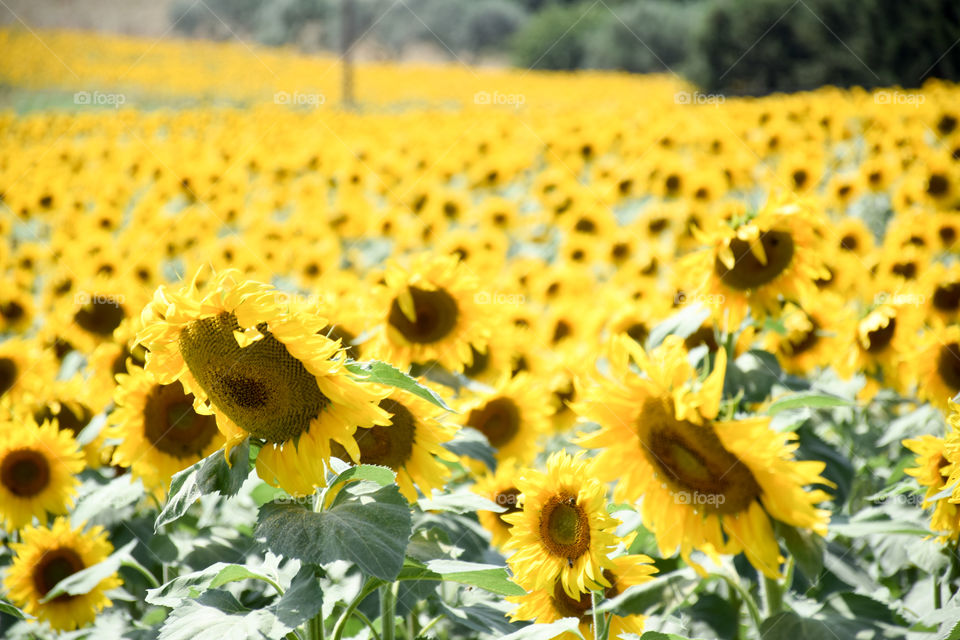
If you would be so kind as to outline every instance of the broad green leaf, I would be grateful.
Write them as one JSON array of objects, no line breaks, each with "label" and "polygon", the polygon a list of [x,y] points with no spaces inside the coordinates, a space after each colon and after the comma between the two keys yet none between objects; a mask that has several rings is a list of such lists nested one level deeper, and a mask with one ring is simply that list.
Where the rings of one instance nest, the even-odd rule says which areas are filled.
[{"label": "broad green leaf", "polygon": [[657,631],[647,631],[640,636],[640,640],[690,640],[686,637],[671,633],[665,633]]},{"label": "broad green leaf", "polygon": [[818,620],[807,618],[802,618],[794,612],[781,612],[763,621],[760,631],[762,640],[821,640],[836,637],[836,633],[826,624]]},{"label": "broad green leaf", "polygon": [[354,562],[365,574],[386,580],[393,580],[399,573],[403,563],[404,552],[411,533],[410,507],[394,484],[365,495],[353,497],[324,511],[313,512],[298,504],[282,503],[269,503],[260,508],[254,536],[268,548],[279,555],[316,564],[325,564],[339,559]]},{"label": "broad green leaf", "polygon": [[640,615],[667,599],[666,592],[694,579],[697,575],[691,570],[686,569],[667,574],[645,583],[629,587],[622,593],[601,603],[596,610],[600,612],[611,612],[617,615]]},{"label": "broad green leaf", "polygon": [[444,494],[439,494],[419,500],[417,504],[422,511],[448,511],[461,514],[474,512],[480,510],[498,513],[505,511],[506,507],[499,505],[492,501],[467,490]]},{"label": "broad green leaf", "polygon": [[402,389],[448,411],[456,413],[434,391],[423,385],[407,374],[387,363],[376,361],[350,362],[345,365],[346,369],[355,375],[369,382],[377,383]]},{"label": "broad green leaf", "polygon": [[874,534],[897,535],[913,535],[926,536],[931,535],[930,531],[908,522],[900,522],[892,520],[877,520],[873,521],[864,521],[840,523],[831,522],[828,526],[830,532],[851,538]]},{"label": "broad green leaf", "polygon": [[823,568],[823,557],[825,542],[822,537],[810,531],[799,529],[776,521],[776,531],[783,540],[788,550],[795,561],[797,567],[810,582],[816,581]]},{"label": "broad green leaf", "polygon": [[270,485],[264,482],[260,482],[251,492],[251,497],[258,507],[277,499],[289,497],[288,493],[282,489]]},{"label": "broad green leaf", "polygon": [[427,561],[425,565],[407,558],[398,580],[440,580],[473,586],[501,595],[508,596],[524,595],[526,591],[510,580],[505,567],[494,565],[440,559]]},{"label": "broad green leaf", "polygon": [[585,640],[579,630],[579,618],[568,617],[549,624],[533,624],[513,633],[502,637],[501,640],[552,640],[564,633],[569,633],[582,640]]},{"label": "broad green leaf", "polygon": [[70,515],[71,521],[76,527],[94,519],[97,515],[106,510],[117,511],[139,500],[144,494],[143,484],[139,480],[133,481],[130,474],[125,474],[95,488],[78,499],[76,506]]},{"label": "broad green leaf", "polygon": [[820,392],[811,391],[798,393],[783,397],[771,403],[767,410],[768,415],[775,415],[783,411],[800,408],[823,408],[849,406],[855,406],[854,402],[840,397]]},{"label": "broad green leaf", "polygon": [[231,564],[224,567],[216,574],[209,584],[209,588],[217,588],[227,583],[240,581],[246,579],[254,579],[266,581],[267,577],[253,571],[242,565]]},{"label": "broad green leaf", "polygon": [[117,572],[121,564],[139,540],[133,540],[101,562],[86,568],[61,580],[41,599],[39,603],[45,603],[63,594],[74,595],[86,594],[96,587],[101,581]]},{"label": "broad green leaf", "polygon": [[651,349],[661,344],[667,335],[675,335],[685,339],[697,331],[710,314],[709,310],[698,303],[688,305],[653,328],[650,332],[647,342],[647,348]]},{"label": "broad green leaf", "polygon": [[341,473],[329,484],[328,490],[331,490],[338,485],[353,481],[369,481],[374,482],[383,487],[391,485],[395,482],[396,474],[393,470],[387,467],[367,464],[360,464],[362,465],[352,466]]},{"label": "broad green leaf", "polygon": [[278,601],[269,607],[281,623],[290,628],[296,628],[308,620],[312,619],[321,609],[323,602],[323,593],[318,580],[316,567],[305,563],[294,577],[289,587]]},{"label": "broad green leaf", "polygon": [[444,448],[457,455],[472,458],[485,464],[491,471],[496,469],[497,465],[493,449],[483,433],[471,427],[461,427],[452,440],[443,443]]},{"label": "broad green leaf", "polygon": [[4,600],[0,600],[0,612],[21,620],[29,619],[33,619],[33,617],[14,605]]},{"label": "broad green leaf", "polygon": [[171,481],[167,502],[157,518],[155,525],[155,532],[163,526],[180,518],[201,495],[216,492],[228,496],[236,494],[249,474],[250,467],[249,458],[249,438],[233,449],[230,455],[231,466],[228,465],[222,449],[174,475]]},{"label": "broad green leaf", "polygon": [[281,623],[269,608],[250,610],[245,607],[229,592],[213,589],[204,592],[196,600],[186,599],[170,613],[160,630],[159,640],[262,640],[266,638],[281,637],[292,629]]}]

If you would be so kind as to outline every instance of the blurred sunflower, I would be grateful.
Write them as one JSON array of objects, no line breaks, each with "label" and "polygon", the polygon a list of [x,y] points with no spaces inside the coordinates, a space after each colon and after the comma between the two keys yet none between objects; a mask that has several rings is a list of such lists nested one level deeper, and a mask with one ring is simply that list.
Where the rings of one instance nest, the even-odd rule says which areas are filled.
[{"label": "blurred sunflower", "polygon": [[0,517],[8,531],[16,530],[30,523],[35,516],[44,524],[48,513],[57,514],[67,513],[80,483],[75,476],[84,469],[83,456],[69,430],[58,430],[55,422],[46,422],[38,426],[31,417],[0,423]]},{"label": "blurred sunflower", "polygon": [[508,460],[502,463],[498,464],[495,472],[488,471],[479,477],[472,490],[476,494],[489,499],[506,510],[501,512],[478,510],[477,515],[480,523],[491,535],[491,543],[498,548],[503,548],[509,539],[512,525],[503,518],[507,515],[521,511],[519,504],[520,491],[516,486],[520,468],[516,460]]},{"label": "blurred sunflower", "polygon": [[923,332],[915,348],[911,350],[907,361],[911,371],[910,378],[917,382],[917,393],[920,398],[927,400],[942,410],[948,411],[948,401],[960,392],[960,326],[952,325],[948,327],[932,328]]},{"label": "blurred sunflower", "polygon": [[492,393],[479,395],[464,401],[459,408],[461,425],[474,428],[483,433],[496,452],[497,460],[501,462],[510,459],[516,459],[523,463],[530,463],[538,451],[538,439],[548,431],[550,426],[550,409],[543,400],[542,392],[531,376],[525,373],[519,373],[513,377],[502,376]]},{"label": "blurred sunflower", "polygon": [[325,483],[325,465],[330,457],[330,440],[338,441],[355,461],[361,454],[352,434],[359,428],[389,424],[389,415],[376,404],[387,394],[355,380],[344,370],[345,354],[338,343],[321,333],[327,322],[315,316],[283,309],[278,303],[285,295],[262,283],[238,280],[237,271],[228,270],[216,276],[201,293],[194,282],[176,292],[161,286],[142,314],[144,327],[136,339],[148,349],[146,368],[160,385],[181,381],[185,393],[193,394],[196,413],[215,414],[227,451],[249,436],[266,441],[257,458],[257,469],[293,495],[306,495]]},{"label": "blurred sunflower", "polygon": [[224,439],[218,431],[215,416],[196,413],[194,406],[194,398],[183,391],[182,385],[178,381],[165,385],[156,383],[152,376],[139,367],[132,367],[128,374],[118,374],[118,385],[115,395],[116,408],[109,416],[108,437],[121,440],[114,451],[111,464],[131,469],[133,477],[142,479],[146,489],[162,500],[172,475],[214,452],[224,444]]},{"label": "blurred sunflower", "polygon": [[803,303],[815,292],[814,281],[826,275],[818,250],[819,242],[814,231],[822,226],[822,221],[809,204],[798,201],[771,200],[759,211],[707,235],[704,240],[708,247],[681,259],[677,268],[689,284],[685,289],[703,297],[711,307],[715,318],[722,320],[727,312],[726,327],[738,328],[750,307],[758,318],[778,315],[782,299]]},{"label": "blurred sunflower", "polygon": [[776,355],[786,371],[799,376],[808,373],[819,367],[824,367],[832,363],[838,353],[847,353],[851,347],[851,339],[853,328],[853,317],[842,299],[829,293],[823,293],[810,306],[808,311],[788,302],[781,318],[786,332],[782,335],[770,330],[766,338],[767,349]]},{"label": "blurred sunflower", "polygon": [[504,548],[511,553],[507,560],[517,583],[529,590],[552,590],[559,584],[560,591],[576,601],[583,592],[613,586],[603,573],[616,567],[608,556],[619,542],[614,532],[619,523],[606,511],[606,486],[597,478],[595,464],[558,450],[548,458],[545,472],[531,469],[521,473],[517,481],[520,497],[521,510],[502,518],[512,526],[511,535]]},{"label": "blurred sunflower", "polygon": [[56,377],[58,367],[51,349],[42,349],[34,339],[11,338],[0,343],[0,396],[14,401],[25,393],[47,384]]},{"label": "blurred sunflower", "polygon": [[458,372],[471,363],[471,346],[481,350],[487,345],[489,330],[484,303],[489,302],[490,294],[480,291],[479,282],[455,256],[433,257],[423,255],[416,259],[409,271],[396,264],[389,266],[383,276],[384,284],[377,289],[376,297],[382,304],[381,329],[365,347],[371,356],[404,367],[416,362],[436,361],[449,370]]},{"label": "blurred sunflower", "polygon": [[[573,617],[578,619],[580,632],[586,638],[595,637],[592,625],[592,594],[586,591],[573,596],[565,592],[559,580],[553,588],[535,590],[523,596],[510,597],[506,599],[519,605],[510,615],[512,620],[532,620],[540,624],[548,624],[564,618]],[[643,555],[625,555],[613,559],[613,568],[604,570],[604,578],[612,585],[604,590],[604,597],[608,599],[618,595],[630,587],[651,581],[657,570],[652,564],[652,559]],[[614,615],[610,618],[609,638],[620,638],[624,634],[642,634],[646,616],[638,615],[620,616]],[[554,640],[573,640],[577,637],[571,633],[563,633]]]},{"label": "blurred sunflower", "polygon": [[40,601],[60,581],[84,569],[104,561],[114,550],[103,527],[95,526],[84,532],[80,528],[72,529],[68,518],[61,517],[56,519],[51,527],[27,527],[22,531],[21,542],[9,544],[15,556],[4,580],[4,584],[10,600],[38,619],[49,623],[55,631],[68,631],[91,624],[99,612],[112,603],[105,593],[123,584],[117,573],[104,577],[87,593],[79,595],[62,594],[45,603]]},{"label": "blurred sunflower", "polygon": [[[437,413],[436,407],[418,397],[394,388],[388,396],[380,401],[379,406],[390,415],[390,424],[358,429],[354,436],[360,451],[358,463],[385,466],[395,471],[397,483],[403,496],[412,504],[417,502],[417,487],[429,498],[433,489],[442,489],[450,473],[450,469],[439,460],[456,461],[457,457],[444,448],[442,444],[453,438],[456,429],[438,422],[433,416]],[[346,451],[340,445],[333,443],[332,455],[347,460]]]},{"label": "blurred sunflower", "polygon": [[[934,496],[941,492],[945,487],[954,465],[946,456],[946,440],[930,435],[924,435],[918,438],[904,439],[902,444],[917,455],[914,462],[916,466],[903,470],[908,475],[914,477],[921,486],[926,488],[922,508],[927,509],[934,508],[931,520],[931,530],[940,534],[940,541],[944,542],[960,538],[960,506],[947,499],[933,500]],[[955,403],[949,403],[955,408]]]},{"label": "blurred sunflower", "polygon": [[[574,407],[581,416],[602,426],[598,431],[580,434],[578,445],[599,450],[596,468],[604,480],[617,480],[613,498],[632,502],[641,499],[644,524],[654,532],[663,556],[679,550],[689,564],[702,571],[689,557],[694,548],[711,555],[744,552],[752,565],[769,577],[778,576],[781,559],[771,519],[825,534],[829,513],[814,506],[829,497],[821,490],[804,491],[804,486],[829,483],[819,475],[826,465],[818,461],[798,461],[793,458],[795,434],[774,432],[766,416],[733,421],[718,421],[726,362],[726,351],[718,350],[713,370],[697,389],[692,384],[698,378],[680,338],[671,335],[649,355],[629,337],[620,335],[610,342],[607,351],[612,378],[600,378],[583,390],[583,401]],[[631,358],[647,376],[643,377],[631,369]]]}]

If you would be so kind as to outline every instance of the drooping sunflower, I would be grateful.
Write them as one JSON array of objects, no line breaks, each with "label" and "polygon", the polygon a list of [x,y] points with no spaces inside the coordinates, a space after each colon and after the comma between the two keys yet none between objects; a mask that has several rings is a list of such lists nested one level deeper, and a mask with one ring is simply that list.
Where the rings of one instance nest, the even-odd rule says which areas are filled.
[{"label": "drooping sunflower", "polygon": [[45,603],[39,602],[57,583],[75,573],[105,560],[114,551],[105,530],[97,525],[84,532],[80,528],[72,529],[68,518],[62,517],[56,519],[51,527],[27,527],[22,532],[21,542],[10,544],[15,556],[3,583],[10,599],[28,613],[49,624],[56,631],[76,629],[92,623],[99,612],[112,604],[105,592],[120,586],[122,582],[117,573],[105,577],[86,594],[76,595],[62,594]]},{"label": "drooping sunflower", "polygon": [[855,336],[856,348],[849,350],[846,362],[841,362],[838,367],[845,376],[856,371],[861,371],[883,381],[884,384],[893,389],[902,389],[906,376],[904,360],[915,344],[918,324],[917,309],[909,304],[890,304],[884,303],[871,309],[856,325]]},{"label": "drooping sunflower", "polygon": [[266,441],[257,458],[258,471],[293,495],[308,495],[325,482],[325,466],[330,457],[330,441],[339,442],[355,461],[361,453],[353,437],[355,429],[389,424],[389,414],[376,404],[387,394],[352,378],[344,368],[345,354],[339,342],[330,339],[321,332],[328,323],[322,318],[282,308],[278,301],[286,298],[267,284],[239,280],[237,271],[228,270],[217,275],[201,293],[194,282],[176,292],[161,286],[142,314],[144,328],[136,339],[148,349],[146,369],[161,385],[181,381],[185,392],[194,396],[194,408],[199,414],[215,414],[227,451],[249,436]]},{"label": "drooping sunflower", "polygon": [[916,478],[919,484],[927,489],[922,504],[923,509],[934,508],[931,520],[931,530],[940,534],[940,541],[956,540],[960,535],[960,506],[947,499],[932,500],[934,496],[943,490],[954,464],[946,456],[946,443],[944,439],[931,435],[924,435],[918,438],[902,440],[902,445],[917,454],[914,467],[903,470],[906,474]]},{"label": "drooping sunflower", "polygon": [[482,350],[488,342],[489,327],[486,321],[492,293],[481,291],[479,281],[455,256],[432,257],[422,254],[408,270],[394,263],[387,268],[383,276],[384,284],[377,289],[376,299],[381,301],[380,329],[364,349],[372,357],[384,360],[402,368],[414,363],[438,362],[449,370],[458,372],[471,363],[471,346]]},{"label": "drooping sunflower", "polygon": [[[581,434],[577,444],[599,450],[596,468],[604,480],[617,480],[613,498],[621,502],[641,499],[644,524],[655,534],[661,553],[666,557],[678,549],[686,562],[701,570],[689,557],[694,548],[714,557],[720,553],[745,553],[749,561],[766,576],[778,576],[781,558],[771,519],[824,534],[829,513],[814,506],[829,497],[822,489],[804,490],[809,485],[830,483],[819,475],[826,465],[822,462],[794,460],[795,434],[772,431],[766,416],[730,421],[718,420],[727,353],[719,349],[713,371],[696,387],[697,374],[679,337],[669,336],[662,345],[648,354],[628,336],[615,336],[606,349],[611,378],[596,378],[583,390],[583,401],[573,407],[584,419],[600,424],[600,430]],[[631,359],[645,373],[643,377],[631,368]]]},{"label": "drooping sunflower", "polygon": [[542,394],[532,377],[525,373],[518,373],[515,377],[502,376],[493,393],[479,395],[465,401],[460,408],[460,425],[474,428],[483,433],[496,452],[497,460],[501,462],[512,458],[524,463],[530,462],[537,453],[539,438],[549,431],[551,409],[544,401]]},{"label": "drooping sunflower", "polygon": [[[512,620],[532,620],[540,624],[548,624],[567,617],[573,617],[579,619],[579,629],[585,638],[594,637],[592,626],[592,615],[588,613],[592,606],[592,596],[590,592],[582,592],[573,597],[567,593],[558,580],[553,588],[535,590],[523,596],[508,597],[507,600],[520,605],[510,614]],[[614,598],[629,587],[651,581],[656,569],[647,555],[623,555],[612,559],[614,568],[604,570],[604,577],[611,586],[604,589],[604,598]],[[615,616],[610,619],[609,638],[619,638],[626,633],[639,634],[643,632],[645,617],[641,615]],[[554,640],[572,640],[577,637],[571,633],[563,633]]]},{"label": "drooping sunflower", "polygon": [[20,419],[0,423],[0,515],[7,530],[16,530],[30,523],[35,516],[44,524],[48,513],[57,514],[67,513],[80,482],[74,477],[84,469],[83,455],[69,431],[58,429],[55,421],[37,425],[30,416]]},{"label": "drooping sunflower", "polygon": [[516,487],[520,492],[520,511],[503,517],[512,526],[511,535],[505,546],[510,555],[507,560],[517,583],[529,590],[553,590],[559,581],[561,591],[576,600],[584,592],[612,586],[603,573],[616,567],[608,555],[615,549],[618,540],[614,532],[619,522],[606,511],[606,485],[599,480],[593,461],[585,461],[580,454],[574,456],[559,450],[548,458],[545,472],[531,469],[520,474]]},{"label": "drooping sunflower", "polygon": [[142,479],[146,489],[162,500],[172,475],[214,452],[224,444],[224,439],[218,430],[215,417],[208,414],[198,414],[194,408],[194,398],[185,392],[179,381],[164,385],[156,382],[152,376],[139,367],[132,367],[128,374],[118,374],[118,386],[115,393],[116,407],[109,417],[110,427],[106,433],[107,437],[122,440],[113,452],[112,465],[130,468],[133,477]]},{"label": "drooping sunflower", "polygon": [[781,298],[803,304],[816,292],[815,281],[828,275],[823,266],[818,249],[820,242],[816,232],[824,225],[822,219],[807,202],[772,199],[760,211],[717,227],[703,239],[708,247],[680,259],[678,272],[684,275],[685,291],[701,297],[711,307],[714,317],[731,329],[737,329],[750,308],[759,319],[768,315],[777,316],[781,307]]},{"label": "drooping sunflower", "polygon": [[[454,462],[458,458],[442,446],[455,435],[455,428],[441,423],[435,419],[437,408],[424,400],[398,389],[393,389],[388,397],[381,400],[379,406],[391,416],[389,425],[358,429],[354,436],[360,451],[358,463],[385,466],[394,470],[401,493],[412,504],[417,501],[417,487],[429,498],[433,489],[441,489],[450,474],[450,469],[436,458]],[[332,450],[334,456],[346,459],[346,452],[343,447],[335,443]]]},{"label": "drooping sunflower", "polygon": [[478,479],[471,491],[490,500],[506,510],[501,512],[478,510],[477,515],[480,523],[491,535],[491,541],[494,546],[502,549],[509,539],[512,525],[505,520],[505,516],[520,511],[519,500],[520,491],[517,487],[517,480],[521,469],[516,460],[508,460],[497,465],[495,472],[487,472]]}]

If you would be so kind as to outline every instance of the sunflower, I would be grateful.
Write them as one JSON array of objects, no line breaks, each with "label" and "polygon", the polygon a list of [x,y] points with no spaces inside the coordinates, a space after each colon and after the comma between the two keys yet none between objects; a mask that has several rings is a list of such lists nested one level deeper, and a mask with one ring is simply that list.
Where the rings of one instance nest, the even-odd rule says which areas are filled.
[{"label": "sunflower", "polygon": [[855,348],[849,350],[847,360],[838,363],[838,368],[846,377],[859,370],[883,381],[890,388],[899,389],[904,386],[906,370],[903,361],[914,347],[918,322],[916,310],[906,304],[889,304],[885,303],[873,308],[857,323],[855,331]]},{"label": "sunflower", "polygon": [[851,346],[850,341],[853,327],[851,314],[841,298],[828,293],[824,293],[806,310],[789,303],[783,313],[782,320],[786,332],[782,335],[772,331],[767,334],[766,342],[768,350],[776,355],[786,371],[798,375],[803,375],[819,367],[828,366],[835,358],[837,353],[847,353]]},{"label": "sunflower", "polygon": [[538,451],[538,439],[550,430],[550,410],[543,398],[543,393],[532,377],[525,373],[518,373],[515,377],[502,376],[492,393],[482,394],[465,401],[460,408],[460,425],[474,428],[483,433],[496,452],[497,460],[501,462],[512,458],[524,463],[532,461]]},{"label": "sunflower", "polygon": [[822,226],[822,221],[810,205],[801,201],[771,200],[759,211],[718,228],[704,238],[709,247],[680,259],[678,270],[689,284],[683,289],[703,298],[712,309],[714,317],[721,321],[728,312],[726,327],[738,328],[750,307],[758,318],[779,313],[781,298],[803,304],[816,292],[814,281],[827,275],[818,253],[819,242],[815,230]]},{"label": "sunflower", "polygon": [[132,367],[128,374],[118,374],[118,386],[115,393],[116,407],[109,417],[110,425],[106,435],[121,441],[113,453],[111,464],[131,469],[133,477],[142,479],[145,487],[160,499],[164,497],[172,475],[214,452],[225,443],[218,430],[214,416],[197,413],[194,408],[194,397],[185,393],[179,381],[165,385],[155,382],[152,376],[139,367]]},{"label": "sunflower", "polygon": [[491,535],[491,541],[494,546],[502,549],[509,539],[512,525],[503,518],[507,515],[521,511],[519,500],[520,491],[516,486],[519,475],[520,469],[516,460],[508,460],[498,465],[495,472],[487,472],[478,479],[472,490],[476,494],[489,499],[506,510],[501,512],[478,510],[477,515],[480,523]]},{"label": "sunflower", "polygon": [[0,396],[15,401],[24,394],[40,387],[56,377],[57,365],[51,349],[42,349],[35,340],[12,338],[0,343]]},{"label": "sunflower", "polygon": [[105,592],[120,586],[122,582],[117,573],[105,577],[85,594],[77,595],[62,594],[45,603],[39,602],[58,582],[77,572],[102,562],[112,553],[113,548],[103,527],[95,526],[84,532],[80,528],[72,530],[68,518],[56,518],[51,528],[29,526],[22,531],[22,542],[10,544],[15,556],[4,581],[9,598],[28,613],[49,624],[56,631],[76,629],[92,623],[99,612],[112,604]]},{"label": "sunflower", "polygon": [[[12,407],[13,415],[21,416],[28,412],[38,425],[48,421],[56,421],[57,427],[62,431],[66,430],[75,438],[85,429],[97,413],[88,397],[89,393],[96,386],[78,375],[69,380],[55,380],[41,387],[37,387],[26,393]],[[100,434],[82,447],[86,465],[94,469],[100,465],[104,436]]]},{"label": "sunflower", "polygon": [[355,461],[361,455],[353,436],[357,428],[389,424],[389,414],[376,405],[386,394],[351,378],[344,368],[345,355],[339,342],[327,338],[322,332],[327,323],[323,318],[284,309],[277,303],[285,297],[270,286],[252,281],[239,281],[237,271],[229,270],[217,275],[201,293],[194,282],[176,292],[161,286],[142,314],[144,327],[136,339],[148,349],[146,368],[160,385],[181,381],[185,393],[194,395],[194,407],[198,414],[214,414],[228,450],[249,436],[266,441],[257,458],[258,471],[293,495],[307,495],[325,483],[325,465],[330,457],[330,440],[338,441]]},{"label": "sunflower", "polygon": [[[535,590],[523,596],[508,597],[507,600],[520,605],[510,614],[512,620],[531,620],[541,624],[548,624],[567,617],[576,617],[579,621],[579,629],[585,638],[594,637],[592,626],[592,615],[588,613],[592,607],[592,595],[589,591],[570,596],[558,580],[553,588]],[[604,577],[611,586],[604,589],[604,598],[614,598],[629,587],[651,581],[656,570],[652,565],[652,559],[643,555],[626,555],[612,559],[613,568],[604,569]],[[624,633],[642,634],[645,616],[640,615],[614,616],[610,619],[609,638],[620,638]],[[570,632],[558,636],[558,640],[573,640],[576,636]]]},{"label": "sunflower", "polygon": [[915,349],[911,350],[908,362],[911,369],[911,379],[917,381],[917,392],[919,397],[929,401],[942,410],[948,410],[948,401],[960,391],[960,326],[952,325],[948,327],[932,328],[923,333]]},{"label": "sunflower", "polygon": [[471,363],[471,346],[481,350],[487,345],[489,330],[486,317],[491,293],[481,291],[479,281],[455,256],[433,257],[424,255],[417,258],[409,271],[395,264],[389,266],[383,276],[384,284],[378,288],[376,298],[381,301],[380,331],[369,343],[369,354],[404,368],[415,362],[437,361],[449,370],[458,372]]},{"label": "sunflower", "polygon": [[0,515],[7,530],[18,530],[36,517],[42,522],[46,521],[47,513],[60,514],[67,513],[80,482],[74,477],[84,469],[83,456],[69,431],[57,429],[56,420],[38,425],[30,417],[0,424]]},{"label": "sunflower", "polygon": [[921,278],[919,285],[923,301],[926,305],[926,320],[933,322],[938,322],[942,324],[952,324],[960,320],[960,264],[955,263],[948,266],[940,263],[934,263],[929,267]]},{"label": "sunflower", "polygon": [[[778,576],[781,559],[771,519],[824,534],[829,513],[813,506],[829,497],[821,490],[804,491],[805,485],[830,484],[819,475],[826,465],[818,461],[797,461],[793,458],[795,434],[773,432],[767,416],[733,421],[718,421],[727,352],[718,350],[713,371],[696,387],[697,375],[680,338],[669,335],[662,345],[648,354],[629,337],[621,335],[611,341],[606,352],[612,377],[598,379],[583,390],[583,401],[573,407],[583,418],[600,424],[600,430],[580,434],[578,445],[599,450],[596,468],[604,480],[618,480],[613,497],[619,501],[635,501],[641,498],[643,523],[655,534],[661,553],[666,557],[680,548],[681,557],[700,571],[689,555],[696,548],[715,558],[718,553],[745,553],[749,561],[766,576]],[[631,368],[631,359],[647,374],[644,378]]]},{"label": "sunflower", "polygon": [[[905,439],[901,442],[905,447],[917,454],[914,467],[905,469],[905,473],[915,478],[922,487],[927,487],[922,505],[924,509],[934,508],[931,520],[931,530],[939,533],[941,542],[957,539],[960,535],[960,506],[947,499],[933,500],[934,496],[943,490],[954,465],[946,456],[946,443],[944,439],[929,435],[924,435],[918,438]],[[952,407],[957,406],[951,402]]]},{"label": "sunflower", "polygon": [[[429,498],[433,489],[441,489],[450,474],[449,468],[436,458],[452,462],[458,458],[442,446],[455,436],[455,428],[441,423],[432,417],[438,412],[433,405],[404,391],[393,389],[388,396],[380,401],[379,406],[391,416],[389,425],[358,429],[354,436],[360,451],[358,463],[385,466],[395,471],[397,482],[404,497],[412,504],[417,501],[417,487]],[[332,455],[347,460],[346,451],[338,443],[332,446]]]},{"label": "sunflower", "polygon": [[532,469],[523,472],[517,480],[521,510],[502,518],[512,526],[511,535],[504,548],[512,554],[506,559],[517,583],[529,590],[553,589],[559,583],[562,591],[575,600],[581,593],[613,586],[603,573],[615,566],[608,556],[616,547],[618,540],[614,533],[619,522],[606,511],[606,486],[598,479],[594,463],[583,460],[582,453],[574,456],[559,450],[547,458],[546,473]]}]

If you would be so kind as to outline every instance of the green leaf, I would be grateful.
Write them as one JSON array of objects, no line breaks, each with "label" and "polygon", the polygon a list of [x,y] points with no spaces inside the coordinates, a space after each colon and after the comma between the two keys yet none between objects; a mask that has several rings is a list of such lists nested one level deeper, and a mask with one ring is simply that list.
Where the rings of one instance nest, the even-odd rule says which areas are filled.
[{"label": "green leaf", "polygon": [[249,438],[231,451],[230,458],[232,466],[228,467],[223,448],[176,474],[172,478],[167,502],[155,521],[155,532],[159,531],[161,527],[182,517],[193,503],[202,495],[216,492],[229,497],[236,494],[249,474],[250,467],[249,458]]},{"label": "green leaf", "polygon": [[640,636],[640,640],[690,640],[686,637],[671,633],[665,633],[657,631],[647,631]]},{"label": "green leaf", "polygon": [[134,539],[99,563],[86,568],[59,581],[39,602],[45,603],[63,594],[72,595],[80,595],[88,593],[93,589],[103,580],[116,573],[124,559],[128,557],[131,550],[139,541]]},{"label": "green leaf", "polygon": [[494,451],[485,435],[481,432],[471,427],[460,427],[452,440],[443,443],[444,448],[459,456],[468,457],[479,461],[486,465],[491,471],[495,470],[497,465]]},{"label": "green leaf", "polygon": [[276,617],[285,625],[291,628],[296,628],[308,620],[312,619],[321,609],[323,602],[323,592],[320,586],[316,568],[312,565],[304,564],[293,578],[290,586],[283,595],[271,608]]},{"label": "green leaf", "polygon": [[185,600],[170,613],[159,633],[159,640],[222,640],[226,638],[233,640],[261,640],[266,637],[281,637],[292,629],[281,623],[269,608],[250,610],[245,607],[229,592],[213,589],[203,593],[195,600]]},{"label": "green leaf", "polygon": [[504,596],[515,596],[527,594],[525,590],[510,580],[505,567],[494,565],[439,559],[428,561],[424,564],[407,558],[397,580],[440,580],[473,586]]},{"label": "green leaf", "polygon": [[405,548],[411,535],[411,509],[394,484],[368,494],[354,497],[319,513],[311,511],[298,504],[282,503],[269,503],[260,508],[255,535],[267,548],[283,556],[317,564],[324,564],[338,560],[346,560],[355,563],[363,573],[389,581],[394,580],[402,568]]},{"label": "green leaf", "polygon": [[0,600],[0,613],[6,614],[20,620],[33,619],[34,617],[12,604],[4,600]]},{"label": "green leaf", "polygon": [[518,631],[502,637],[501,640],[552,640],[564,633],[569,633],[582,640],[584,640],[582,635],[579,630],[579,618],[568,617],[549,624],[532,624]]},{"label": "green leaf", "polygon": [[870,521],[846,522],[830,522],[829,527],[830,532],[851,538],[874,534],[895,535],[913,535],[926,536],[931,535],[930,531],[909,522],[900,522],[892,520],[874,520]]},{"label": "green leaf", "polygon": [[209,588],[217,588],[227,583],[240,581],[246,579],[269,580],[266,576],[252,571],[246,567],[242,565],[231,564],[224,567],[214,576],[209,585]]},{"label": "green leaf", "polygon": [[651,349],[661,344],[667,335],[675,335],[685,339],[697,331],[710,314],[709,310],[699,304],[692,304],[686,306],[681,310],[654,327],[650,332],[647,342],[647,347]]},{"label": "green leaf", "polygon": [[415,379],[389,364],[379,361],[370,361],[366,362],[348,362],[345,366],[350,372],[366,381],[395,387],[404,390],[448,411],[455,413],[434,391],[421,384]]},{"label": "green leaf", "polygon": [[781,612],[763,621],[760,631],[762,640],[821,640],[836,636],[828,625],[821,621],[808,618],[803,618],[792,612]]},{"label": "green leaf", "polygon": [[263,579],[262,575],[254,572],[242,565],[219,562],[204,569],[176,577],[158,588],[148,590],[145,600],[151,604],[170,607],[176,607],[183,599],[196,597],[203,591],[209,588],[215,588],[232,581],[248,578]]},{"label": "green leaf", "polygon": [[779,399],[770,404],[767,411],[768,415],[775,415],[783,411],[800,408],[827,408],[832,407],[855,406],[854,402],[840,397],[820,392],[811,391],[793,394]]},{"label": "green leaf", "polygon": [[352,466],[341,473],[328,485],[328,491],[341,484],[353,481],[369,481],[374,482],[383,487],[391,485],[395,482],[396,472],[388,467],[368,464],[360,464],[362,465]]},{"label": "green leaf", "polygon": [[629,587],[622,593],[601,603],[596,610],[601,613],[610,612],[620,616],[629,615],[642,615],[655,606],[660,604],[668,598],[667,591],[672,590],[696,578],[693,570],[685,569],[660,576],[649,582]]},{"label": "green leaf", "polygon": [[125,474],[95,488],[78,499],[76,506],[70,515],[71,522],[78,526],[93,519],[103,511],[117,511],[139,500],[144,494],[143,482],[133,481],[130,474]]},{"label": "green leaf", "polygon": [[507,508],[467,490],[452,493],[435,495],[430,498],[423,498],[417,503],[422,511],[447,511],[461,514],[470,513],[480,510],[501,513]]},{"label": "green leaf", "polygon": [[251,492],[251,496],[258,508],[259,507],[278,498],[287,498],[291,496],[284,490],[270,485],[264,482],[260,482]]},{"label": "green leaf", "polygon": [[825,545],[824,539],[811,531],[802,530],[777,521],[776,529],[796,563],[797,568],[801,571],[806,578],[812,582],[816,581],[823,569],[823,557]]}]

